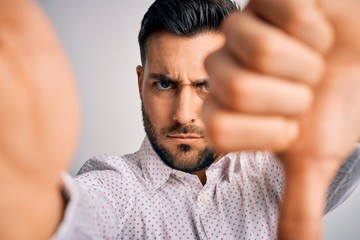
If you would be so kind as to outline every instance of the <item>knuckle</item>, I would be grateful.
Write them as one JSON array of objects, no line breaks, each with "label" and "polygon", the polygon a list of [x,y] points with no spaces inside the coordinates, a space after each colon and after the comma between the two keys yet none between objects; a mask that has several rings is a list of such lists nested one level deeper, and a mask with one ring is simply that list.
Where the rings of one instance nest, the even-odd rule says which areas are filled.
[{"label": "knuckle", "polygon": [[326,68],[326,64],[324,59],[320,56],[316,56],[313,60],[311,64],[310,63],[312,70],[308,72],[313,74],[309,77],[309,79],[310,85],[314,86],[318,84],[321,80],[324,74]]},{"label": "knuckle", "polygon": [[220,110],[212,114],[212,118],[209,122],[207,129],[210,143],[216,150],[221,151],[233,151],[241,149],[242,145],[242,140],[238,138],[239,132],[237,118],[238,115],[235,115],[226,111]]},{"label": "knuckle", "polygon": [[304,88],[304,96],[302,102],[301,100],[302,106],[302,108],[300,110],[300,114],[304,113],[310,108],[313,103],[314,97],[314,92],[309,88]]},{"label": "knuckle", "polygon": [[271,145],[271,150],[274,152],[278,152],[276,153],[283,152],[289,149],[294,140],[293,139],[286,136],[286,134],[283,135],[285,136],[275,138]]},{"label": "knuckle", "polygon": [[209,75],[211,79],[215,79],[224,74],[222,68],[224,64],[224,57],[222,52],[221,49],[211,53],[206,57],[204,61],[204,65],[205,69]]},{"label": "knuckle", "polygon": [[237,26],[240,21],[241,23],[244,13],[237,12],[233,12],[225,18],[225,19],[221,24],[221,29],[225,34],[233,31],[234,30],[234,26]]},{"label": "knuckle", "polygon": [[322,53],[328,53],[334,45],[335,43],[335,35],[334,30],[331,25],[326,25],[325,23],[322,35],[323,36],[321,40],[322,40],[322,49],[320,49]]},{"label": "knuckle", "polygon": [[[288,16],[288,21],[285,21],[284,28],[287,31],[300,37],[312,47],[323,53],[328,52],[333,44],[334,36],[333,30],[331,26],[318,10],[310,9],[307,11],[298,11],[298,8],[292,10]],[[307,29],[307,34],[304,34],[303,29]]]},{"label": "knuckle", "polygon": [[236,81],[232,81],[232,83],[230,87],[231,91],[229,91],[229,98],[231,104],[232,102],[232,108],[240,111],[244,111],[249,107],[253,94],[252,86],[250,82],[251,81],[237,79]]},{"label": "knuckle", "polygon": [[215,52],[210,54],[205,58],[204,63],[205,70],[209,73],[211,73],[211,69],[212,70],[215,65],[216,67],[215,61],[216,63],[216,54]]},{"label": "knuckle", "polygon": [[219,112],[214,112],[211,117],[207,122],[207,126],[206,127],[208,136],[212,145],[218,149],[220,148],[224,148],[227,144],[223,141],[226,139],[224,126],[221,115]]},{"label": "knuckle", "polygon": [[286,25],[289,29],[296,28],[305,28],[311,26],[313,23],[313,13],[309,11],[298,11],[298,8],[290,13]]},{"label": "knuckle", "polygon": [[253,46],[254,46],[251,52],[250,53],[249,59],[250,65],[261,71],[267,72],[271,70],[272,61],[279,55],[280,49],[279,42],[273,36],[269,37],[265,36],[259,36],[254,39]]}]

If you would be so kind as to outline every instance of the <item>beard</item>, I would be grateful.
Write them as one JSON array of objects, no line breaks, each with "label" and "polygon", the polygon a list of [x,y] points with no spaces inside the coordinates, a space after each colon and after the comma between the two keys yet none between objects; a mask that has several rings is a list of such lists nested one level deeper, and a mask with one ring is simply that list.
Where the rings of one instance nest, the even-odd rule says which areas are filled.
[{"label": "beard", "polygon": [[205,146],[204,148],[199,150],[195,150],[193,146],[189,144],[178,144],[176,150],[172,152],[160,143],[162,139],[166,139],[168,134],[194,134],[203,135],[203,130],[197,126],[191,125],[185,125],[178,123],[174,123],[174,125],[161,129],[159,134],[156,133],[154,126],[144,108],[143,101],[141,106],[144,128],[149,140],[151,145],[154,150],[165,164],[174,169],[179,170],[185,172],[191,173],[199,171],[209,167],[216,159],[216,155],[214,151],[210,148]]}]

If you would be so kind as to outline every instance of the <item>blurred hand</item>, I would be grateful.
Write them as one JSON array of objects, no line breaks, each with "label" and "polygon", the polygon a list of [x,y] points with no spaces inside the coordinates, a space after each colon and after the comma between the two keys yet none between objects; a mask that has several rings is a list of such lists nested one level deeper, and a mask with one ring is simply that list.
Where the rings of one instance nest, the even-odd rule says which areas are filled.
[{"label": "blurred hand", "polygon": [[62,202],[60,194],[60,172],[66,169],[72,159],[76,144],[79,131],[79,106],[72,74],[50,24],[42,12],[33,1],[23,0],[0,0],[0,169],[0,223],[0,239],[39,239],[48,238],[62,214]]},{"label": "blurred hand", "polygon": [[74,152],[79,128],[79,106],[72,74],[61,48],[47,19],[36,5],[31,1],[18,0],[14,1],[0,0],[0,17],[0,114],[1,118],[0,127],[0,156],[1,166],[0,171],[14,171],[23,176],[37,177],[41,178],[50,176],[54,178],[54,173],[66,169]]},{"label": "blurred hand", "polygon": [[360,3],[355,0],[338,1],[332,0],[290,0],[284,1],[262,0],[253,0],[246,12],[234,14],[228,18],[223,27],[227,41],[224,47],[208,58],[206,65],[211,81],[211,94],[204,107],[204,119],[214,147],[222,151],[232,151],[254,149],[278,152],[284,167],[287,180],[279,230],[279,239],[320,239],[319,223],[322,217],[327,188],[338,168],[352,150],[360,135],[360,43],[360,29],[357,18],[360,7]]},{"label": "blurred hand", "polygon": [[[298,136],[299,127],[297,118],[308,111],[313,102],[314,89],[323,76],[325,69],[325,61],[322,54],[328,50],[332,44],[332,29],[319,10],[315,6],[315,1],[276,1],[256,0],[251,2],[249,9],[242,13],[232,14],[222,26],[227,40],[225,46],[206,60],[206,67],[210,76],[211,94],[205,106],[204,111],[209,133],[212,138],[213,145],[222,150],[229,151],[243,149],[257,149],[277,151],[288,149]],[[273,14],[268,16],[266,22],[261,14],[262,11]],[[304,26],[308,29],[309,33],[303,31]]]}]

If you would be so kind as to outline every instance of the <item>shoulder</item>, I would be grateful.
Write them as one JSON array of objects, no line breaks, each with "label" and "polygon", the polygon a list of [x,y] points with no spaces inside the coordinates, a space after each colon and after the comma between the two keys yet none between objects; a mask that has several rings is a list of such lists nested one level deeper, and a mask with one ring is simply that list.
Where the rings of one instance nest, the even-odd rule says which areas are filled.
[{"label": "shoulder", "polygon": [[281,164],[275,155],[269,152],[261,151],[245,151],[241,152],[230,153],[231,158],[234,158],[236,162],[240,165],[240,167],[244,172],[253,174],[258,175],[276,175],[283,172],[282,166]]},{"label": "shoulder", "polygon": [[77,175],[80,175],[88,172],[95,171],[112,171],[120,173],[122,173],[133,170],[135,171],[140,169],[140,165],[138,159],[135,154],[130,154],[121,156],[117,155],[101,154],[102,155],[97,155],[91,158],[82,166]]},{"label": "shoulder", "polygon": [[104,154],[95,156],[88,160],[81,168],[75,178],[76,181],[84,185],[93,189],[99,188],[103,189],[114,188],[119,188],[119,186],[126,187],[127,189],[132,186],[133,183],[137,185],[144,181],[143,175],[141,167],[135,153],[121,156],[117,155],[112,155]]},{"label": "shoulder", "polygon": [[241,182],[245,181],[251,183],[255,183],[262,187],[262,188],[266,188],[276,192],[280,196],[283,190],[284,186],[284,174],[283,169],[281,163],[278,159],[273,153],[261,151],[242,151],[244,152],[231,153],[231,158],[235,159],[235,165],[234,170],[239,171],[240,174],[236,174]]}]

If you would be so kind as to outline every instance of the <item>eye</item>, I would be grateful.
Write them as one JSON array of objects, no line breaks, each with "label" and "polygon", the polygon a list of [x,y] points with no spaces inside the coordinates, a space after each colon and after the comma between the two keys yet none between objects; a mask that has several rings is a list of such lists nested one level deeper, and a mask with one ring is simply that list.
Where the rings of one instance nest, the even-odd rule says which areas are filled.
[{"label": "eye", "polygon": [[206,92],[209,92],[210,90],[210,84],[207,82],[204,83],[204,88]]},{"label": "eye", "polygon": [[197,85],[198,89],[199,89],[204,93],[209,93],[210,89],[210,86],[208,82],[207,81],[205,82],[200,83]]},{"label": "eye", "polygon": [[174,88],[174,84],[172,82],[164,80],[160,80],[162,81],[155,82],[155,86],[161,90],[166,90]]}]

